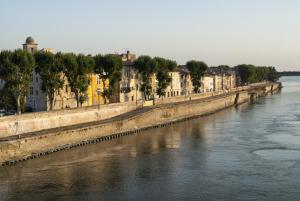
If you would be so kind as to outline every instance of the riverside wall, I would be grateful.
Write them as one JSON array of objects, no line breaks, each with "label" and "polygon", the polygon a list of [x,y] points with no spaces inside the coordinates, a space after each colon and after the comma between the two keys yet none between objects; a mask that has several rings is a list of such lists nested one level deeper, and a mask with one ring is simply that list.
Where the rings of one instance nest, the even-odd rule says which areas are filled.
[{"label": "riverside wall", "polygon": [[18,135],[30,132],[34,132],[44,130],[68,126],[97,121],[114,117],[134,110],[142,107],[143,105],[142,101],[137,101],[139,102],[121,103],[105,105],[100,105],[100,110],[98,106],[83,108],[72,109],[52,111],[46,112],[28,113],[20,115],[10,116],[0,118],[0,138],[13,135]]},{"label": "riverside wall", "polygon": [[275,91],[281,86],[277,83],[274,83],[263,86],[248,88],[220,94],[200,99],[184,101],[180,101],[167,104],[160,104],[138,113],[131,115],[118,118],[113,118],[110,120],[99,122],[99,124],[87,125],[81,127],[62,129],[54,132],[42,133],[36,132],[36,135],[28,137],[0,142],[0,164],[12,164],[16,162],[37,157],[41,155],[57,151],[62,149],[66,149],[82,145],[88,143],[96,142],[108,139],[116,138],[131,133],[135,133],[148,128],[163,126],[170,123],[195,117],[210,114],[228,107],[250,101],[252,95],[261,96],[267,93]]}]

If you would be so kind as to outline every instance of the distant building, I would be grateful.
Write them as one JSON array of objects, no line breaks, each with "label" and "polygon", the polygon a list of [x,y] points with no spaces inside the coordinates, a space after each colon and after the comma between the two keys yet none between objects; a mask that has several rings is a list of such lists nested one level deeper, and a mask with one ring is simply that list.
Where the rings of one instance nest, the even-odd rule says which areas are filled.
[{"label": "distant building", "polygon": [[39,51],[45,52],[54,53],[53,49],[51,48],[44,48]]},{"label": "distant building", "polygon": [[188,96],[193,93],[193,86],[190,74],[190,72],[186,66],[180,66],[178,67],[180,74],[180,81],[181,93],[180,91],[181,96]]},{"label": "distant building", "polygon": [[236,75],[235,70],[231,68],[219,67],[210,67],[207,71],[202,79],[202,83],[201,92],[209,92],[227,90],[236,87]]},{"label": "distant building", "polygon": [[89,83],[88,88],[86,94],[86,100],[83,104],[83,106],[92,106],[100,104],[104,104],[108,102],[110,100],[105,101],[102,95],[104,88],[109,88],[109,81],[107,80],[103,83],[102,79],[96,74],[92,73],[88,75],[89,79]]},{"label": "distant building", "polygon": [[140,81],[138,72],[134,65],[134,61],[136,60],[136,55],[131,53],[130,52],[130,51],[125,52],[127,53],[117,55],[121,57],[123,64],[123,68],[121,81],[115,86],[114,93],[112,97],[111,102],[135,102],[142,99],[142,95],[140,89]]},{"label": "distant building", "polygon": [[38,45],[35,41],[30,35],[28,38],[27,36],[25,43],[23,45],[23,49],[27,51],[27,52],[34,53],[38,51]]},{"label": "distant building", "polygon": [[217,77],[219,76],[215,75],[205,74],[204,77],[201,78],[201,91],[199,92],[203,93],[217,91],[216,87]]},{"label": "distant building", "polygon": [[169,73],[170,78],[171,76],[171,81],[169,85],[166,89],[166,97],[169,97],[180,96],[182,91],[181,84],[181,73],[179,68],[175,68],[175,69],[170,72]]}]

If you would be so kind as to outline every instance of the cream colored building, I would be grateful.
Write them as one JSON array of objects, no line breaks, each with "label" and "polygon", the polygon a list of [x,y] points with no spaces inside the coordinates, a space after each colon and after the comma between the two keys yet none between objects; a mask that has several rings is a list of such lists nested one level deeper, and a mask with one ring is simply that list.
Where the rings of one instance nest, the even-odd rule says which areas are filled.
[{"label": "cream colored building", "polygon": [[175,68],[173,71],[169,72],[169,76],[171,77],[171,81],[169,85],[166,89],[166,97],[169,97],[180,96],[182,92],[181,83],[181,75],[180,70],[179,68]]},{"label": "cream colored building", "polygon": [[236,87],[236,75],[235,70],[230,68],[226,69],[218,67],[212,67],[208,69],[201,81],[202,82],[201,91],[202,92],[207,92],[220,91],[229,90],[232,88]]},{"label": "cream colored building", "polygon": [[216,77],[218,76],[212,75],[206,74],[206,76],[205,74],[203,78],[202,76],[201,85],[201,92],[204,93],[216,91],[216,87],[215,82],[216,84]]},{"label": "cream colored building", "polygon": [[113,96],[113,102],[134,102],[138,101],[142,99],[142,94],[140,90],[140,83],[139,74],[137,70],[134,66],[134,62],[136,59],[136,55],[133,54],[128,51],[126,53],[118,55],[122,58],[123,64],[122,77],[119,85],[115,88],[117,88],[115,93]]},{"label": "cream colored building", "polygon": [[189,70],[188,69],[186,66],[179,66],[180,78],[181,94],[181,96],[188,96],[193,93],[193,86]]}]

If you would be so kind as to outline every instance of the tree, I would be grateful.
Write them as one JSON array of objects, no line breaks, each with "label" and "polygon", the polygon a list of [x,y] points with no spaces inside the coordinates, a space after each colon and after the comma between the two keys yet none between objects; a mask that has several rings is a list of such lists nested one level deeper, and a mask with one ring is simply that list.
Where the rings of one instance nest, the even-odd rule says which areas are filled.
[{"label": "tree", "polygon": [[278,81],[279,77],[280,77],[276,69],[274,68],[276,67],[268,67],[268,71],[267,80],[273,82],[274,82]]},{"label": "tree", "polygon": [[61,53],[53,54],[49,52],[39,52],[35,54],[35,58],[37,66],[36,67],[36,71],[40,76],[42,80],[42,83],[41,88],[44,93],[46,93],[50,103],[50,110],[53,110],[55,102],[55,92],[56,92],[63,87],[64,83],[63,75],[62,74],[64,70],[63,59],[63,54]]},{"label": "tree", "polygon": [[149,100],[152,93],[152,87],[151,78],[156,71],[157,69],[157,62],[154,60],[149,56],[140,56],[135,62],[134,64],[138,71],[141,75],[141,80],[142,82],[140,90],[143,92],[145,100]]},{"label": "tree", "polygon": [[[123,65],[121,58],[119,56],[111,54],[105,55],[103,56],[99,54],[94,57],[95,63],[95,73],[98,74],[103,84],[103,90],[102,95],[106,104],[108,98],[109,100],[114,92],[115,86],[117,84],[118,84],[121,79],[122,75]],[[109,81],[109,88],[107,88],[106,83],[108,79]]]},{"label": "tree", "polygon": [[186,65],[190,72],[190,74],[192,81],[195,93],[198,93],[201,86],[201,77],[203,77],[205,72],[208,68],[207,64],[201,61],[197,61],[194,60],[187,62]]},{"label": "tree", "polygon": [[177,63],[175,61],[167,60],[163,58],[157,57],[155,57],[154,60],[155,61],[157,66],[156,69],[156,77],[158,81],[158,87],[156,92],[159,97],[162,97],[166,95],[166,89],[169,85],[172,80],[171,75],[170,77],[169,72],[173,70],[177,67]]},{"label": "tree", "polygon": [[76,99],[77,103],[77,107],[80,107],[83,102],[84,102],[85,98],[84,99],[84,94],[87,90],[89,82],[88,73],[91,73],[94,66],[94,62],[92,58],[91,57],[80,54],[77,57],[74,53],[69,53],[64,55],[63,61],[65,72],[64,72],[68,80],[72,92],[74,92]]},{"label": "tree", "polygon": [[2,51],[0,54],[0,78],[9,83],[9,89],[13,95],[16,101],[17,107],[17,113],[21,115],[21,105],[25,103],[25,98],[28,93],[29,86],[32,73],[34,69],[35,63],[33,55],[25,51],[21,50],[15,50],[14,52],[8,51]]},{"label": "tree", "polygon": [[255,70],[255,80],[256,82],[260,82],[264,81],[268,79],[268,68],[266,67],[256,67]]},{"label": "tree", "polygon": [[0,97],[0,108],[5,108],[6,112],[9,109],[15,109],[17,108],[15,99],[10,89],[9,88],[9,83],[6,83],[2,89],[0,91],[1,96]]},{"label": "tree", "polygon": [[244,85],[246,85],[250,83],[256,82],[256,77],[255,66],[251,65],[244,64],[240,65],[239,65],[235,67],[241,80],[241,84]]}]

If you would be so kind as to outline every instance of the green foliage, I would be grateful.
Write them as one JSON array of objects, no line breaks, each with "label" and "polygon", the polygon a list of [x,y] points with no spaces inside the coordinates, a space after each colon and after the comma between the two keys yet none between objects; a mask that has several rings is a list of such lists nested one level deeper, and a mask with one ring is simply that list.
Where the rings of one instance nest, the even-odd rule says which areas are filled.
[{"label": "green foliage", "polygon": [[267,78],[268,81],[274,82],[278,81],[279,77],[280,77],[276,69],[274,68],[276,67],[267,67],[268,71]]},{"label": "green foliage", "polygon": [[279,76],[275,68],[273,67],[267,67],[261,66],[257,67],[253,65],[242,64],[235,67],[239,77],[240,77],[240,81],[242,85],[246,85],[251,83],[255,83],[265,81],[269,81],[274,82],[278,80],[279,78]]},{"label": "green foliage", "polygon": [[197,93],[199,92],[201,85],[201,77],[203,77],[205,72],[208,68],[207,64],[201,61],[197,61],[193,60],[188,62],[187,63],[186,65],[190,72],[190,74],[192,81],[194,89],[194,92]]},{"label": "green foliage", "polygon": [[25,98],[28,93],[31,75],[34,69],[35,61],[31,53],[21,50],[15,50],[14,52],[8,51],[2,51],[0,54],[0,79],[6,81],[7,88],[14,97],[16,101],[17,105],[17,111],[19,115],[21,113],[22,103],[24,108]]},{"label": "green foliage", "polygon": [[144,94],[144,98],[147,100],[149,100],[151,95],[152,95],[152,89],[151,78],[153,75],[157,70],[157,62],[149,56],[141,56],[134,62],[135,66],[140,74],[141,74],[141,79],[142,83],[140,89]]},{"label": "green foliage", "polygon": [[50,105],[50,110],[53,110],[55,99],[55,92],[56,92],[63,87],[64,83],[63,76],[62,72],[64,71],[63,54],[61,53],[53,54],[49,52],[38,52],[33,56],[35,56],[36,64],[36,71],[40,76],[42,80],[42,84],[41,87],[42,91],[46,93],[49,99]]},{"label": "green foliage", "polygon": [[0,97],[0,108],[5,108],[6,110],[11,109],[16,109],[17,107],[16,101],[15,98],[12,93],[8,86],[10,85],[7,82],[4,87],[0,91],[1,96]]},{"label": "green foliage", "polygon": [[68,80],[72,92],[74,92],[76,97],[77,103],[77,107],[78,107],[82,104],[81,99],[80,97],[84,95],[86,92],[88,87],[89,81],[88,74],[91,73],[94,67],[94,62],[92,57],[86,56],[82,54],[76,55],[72,53],[69,53],[64,55],[63,60],[64,68],[65,72],[64,72]]},{"label": "green foliage", "polygon": [[239,65],[235,67],[237,70],[239,76],[241,80],[241,84],[244,85],[248,85],[246,84],[253,83],[256,79],[256,73],[255,66],[251,65],[243,64],[241,65]]},{"label": "green foliage", "polygon": [[[99,54],[94,57],[95,63],[95,73],[98,74],[103,83],[103,87],[104,89],[102,93],[102,95],[106,103],[106,99],[110,99],[115,89],[115,85],[120,81],[122,76],[123,64],[121,59],[119,56],[111,54],[105,55],[103,56]],[[106,88],[106,81],[109,80],[109,89]]]},{"label": "green foliage", "polygon": [[166,94],[166,89],[169,85],[172,80],[171,76],[170,76],[169,72],[173,70],[177,67],[177,63],[174,61],[173,61],[158,57],[155,57],[154,60],[156,63],[156,78],[158,81],[158,87],[156,92],[159,97],[165,96]]}]

